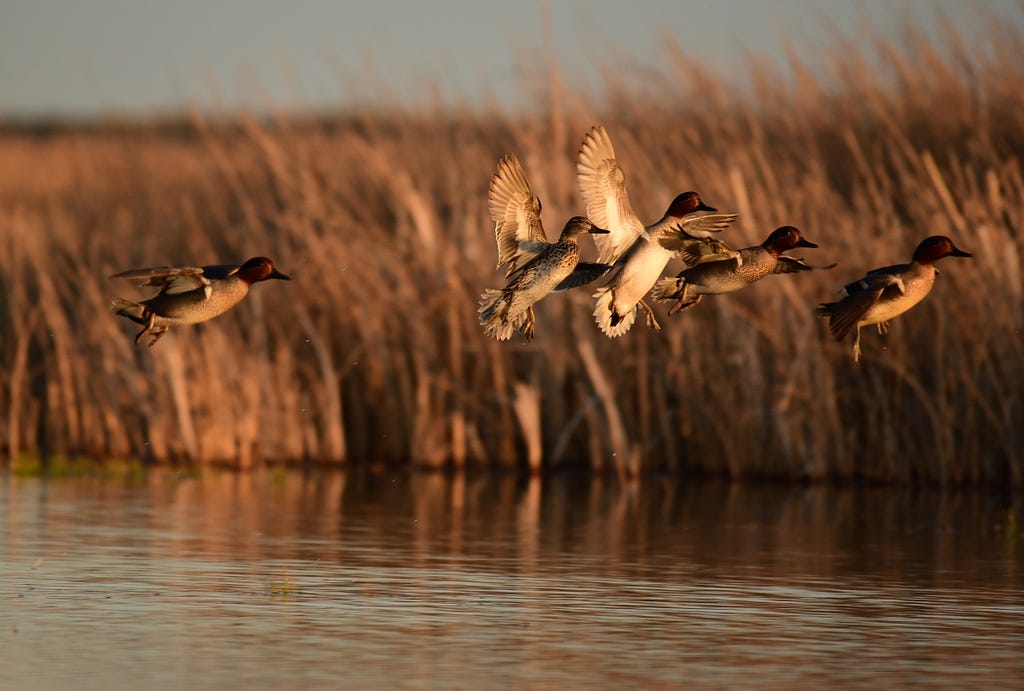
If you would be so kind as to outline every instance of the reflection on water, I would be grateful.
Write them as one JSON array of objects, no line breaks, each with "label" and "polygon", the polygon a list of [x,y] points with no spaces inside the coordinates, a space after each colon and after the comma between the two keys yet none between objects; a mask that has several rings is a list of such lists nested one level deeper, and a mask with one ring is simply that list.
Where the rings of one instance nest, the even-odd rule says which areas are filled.
[{"label": "reflection on water", "polygon": [[649,479],[630,486],[591,480],[281,471],[185,477],[157,470],[141,480],[0,478],[0,687],[9,688],[239,687],[550,687],[722,685],[911,685],[925,683],[1002,686],[1024,677],[1024,598],[1021,547],[1004,504],[987,494],[681,484]]}]

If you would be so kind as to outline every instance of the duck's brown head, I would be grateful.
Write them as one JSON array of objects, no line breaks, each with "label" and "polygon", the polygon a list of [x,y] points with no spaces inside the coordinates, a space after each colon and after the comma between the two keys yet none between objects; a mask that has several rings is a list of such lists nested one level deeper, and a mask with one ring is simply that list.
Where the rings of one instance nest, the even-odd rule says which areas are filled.
[{"label": "duck's brown head", "polygon": [[276,270],[271,260],[265,257],[255,257],[247,260],[239,269],[237,274],[240,279],[250,284],[270,279],[290,280],[290,277]]}]

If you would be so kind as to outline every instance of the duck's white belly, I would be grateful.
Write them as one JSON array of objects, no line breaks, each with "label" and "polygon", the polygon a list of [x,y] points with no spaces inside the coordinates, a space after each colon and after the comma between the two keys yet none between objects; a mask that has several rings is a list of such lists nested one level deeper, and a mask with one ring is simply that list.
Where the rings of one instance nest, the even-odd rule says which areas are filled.
[{"label": "duck's white belly", "polygon": [[579,260],[579,249],[575,242],[554,244],[546,250],[544,255],[533,264],[524,268],[523,273],[517,277],[511,287],[507,319],[511,320],[521,314],[550,293],[566,278],[573,272]]},{"label": "duck's white belly", "polygon": [[643,240],[622,268],[613,285],[616,307],[631,308],[642,299],[660,277],[672,254],[656,242]]}]

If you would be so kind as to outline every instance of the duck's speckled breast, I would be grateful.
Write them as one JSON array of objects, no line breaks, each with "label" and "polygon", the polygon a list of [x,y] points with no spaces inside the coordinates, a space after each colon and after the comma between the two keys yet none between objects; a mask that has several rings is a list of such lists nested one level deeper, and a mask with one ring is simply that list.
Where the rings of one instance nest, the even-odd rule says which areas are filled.
[{"label": "duck's speckled breast", "polygon": [[520,307],[524,308],[536,302],[548,294],[563,280],[572,273],[580,258],[580,250],[575,242],[559,242],[552,245],[520,274],[511,286],[514,294],[513,303],[514,308]]}]

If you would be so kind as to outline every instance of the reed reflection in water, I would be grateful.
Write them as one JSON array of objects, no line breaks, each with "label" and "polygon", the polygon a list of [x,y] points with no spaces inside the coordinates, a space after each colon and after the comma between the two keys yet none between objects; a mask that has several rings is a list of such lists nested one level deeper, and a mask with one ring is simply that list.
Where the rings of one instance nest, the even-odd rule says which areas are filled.
[{"label": "reed reflection in water", "polygon": [[79,478],[48,480],[7,476],[0,481],[0,687],[112,687],[342,685],[354,687],[708,685],[912,684],[933,683],[1004,685],[1024,676],[1024,601],[1019,543],[1005,502],[985,493],[741,486],[645,480],[629,485],[570,477],[534,479],[406,474],[268,472],[182,476],[157,470],[141,479]]}]

